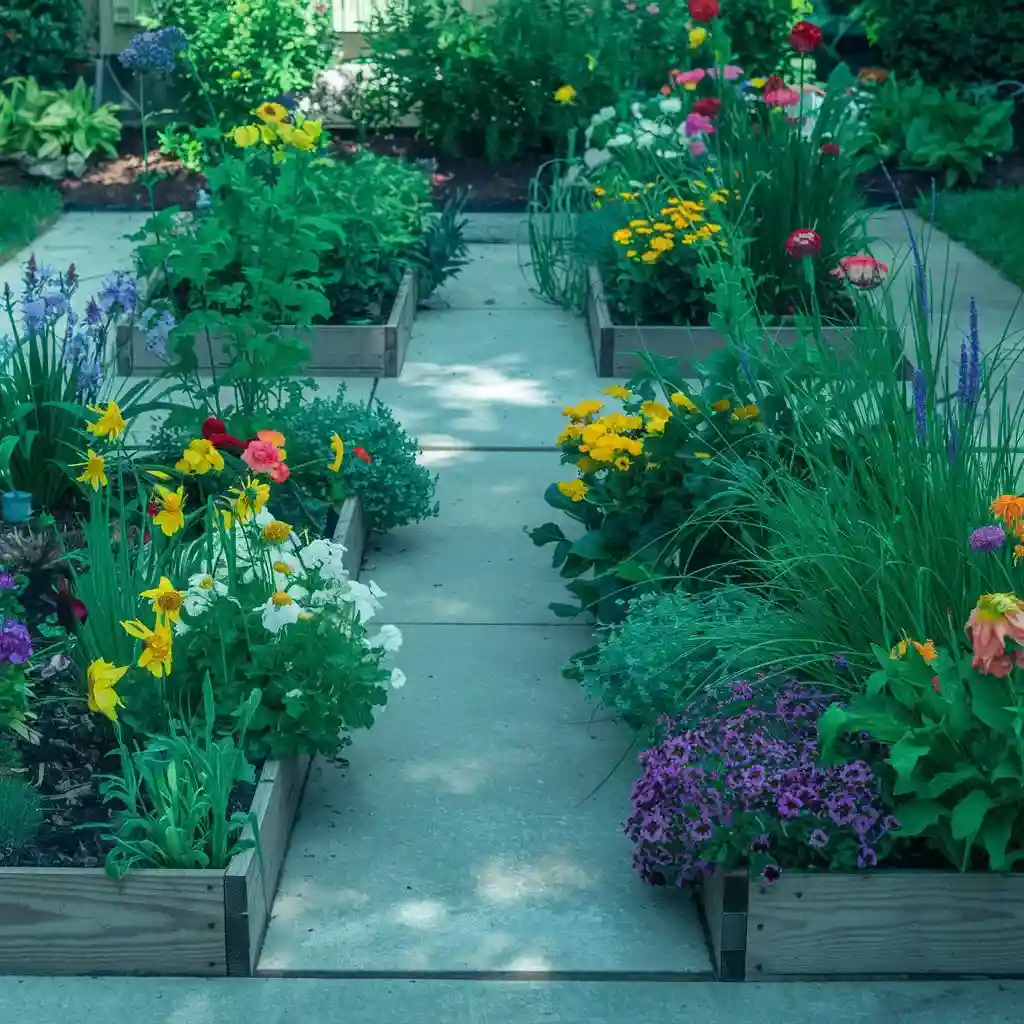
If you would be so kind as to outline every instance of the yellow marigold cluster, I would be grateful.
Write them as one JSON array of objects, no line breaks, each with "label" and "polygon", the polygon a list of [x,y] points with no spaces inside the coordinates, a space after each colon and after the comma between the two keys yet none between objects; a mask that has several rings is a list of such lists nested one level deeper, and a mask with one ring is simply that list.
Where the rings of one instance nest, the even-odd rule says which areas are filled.
[{"label": "yellow marigold cluster", "polygon": [[[626,257],[634,262],[655,263],[679,244],[689,247],[712,240],[722,229],[720,224],[705,219],[706,206],[703,201],[684,200],[677,197],[669,197],[666,206],[661,209],[657,218],[637,218],[630,221],[628,225],[615,231],[612,236],[614,241],[627,249]],[[711,195],[714,202],[726,201],[718,198],[724,190],[719,190]],[[726,242],[720,241],[720,245],[724,248]]]}]

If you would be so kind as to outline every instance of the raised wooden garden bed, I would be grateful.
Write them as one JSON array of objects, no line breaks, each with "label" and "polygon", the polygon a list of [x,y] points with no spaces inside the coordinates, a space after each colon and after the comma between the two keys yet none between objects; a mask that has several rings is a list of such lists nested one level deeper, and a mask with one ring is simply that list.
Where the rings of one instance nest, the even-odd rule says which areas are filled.
[{"label": "raised wooden garden bed", "polygon": [[[400,374],[405,358],[418,299],[416,274],[409,270],[403,278],[386,323],[378,325],[317,325],[307,331],[291,326],[281,327],[282,334],[306,336],[310,346],[310,361],[303,372],[311,376],[376,376],[395,377]],[[118,331],[118,372],[123,376],[160,373],[167,364],[145,346],[145,333],[138,327],[121,327]],[[197,337],[195,349],[201,371],[210,369],[209,349],[212,345],[215,369],[224,369],[227,364],[221,336],[214,335],[209,346],[205,337]]]},{"label": "raised wooden garden bed", "polygon": [[[648,352],[677,360],[684,378],[695,377],[697,364],[727,344],[727,339],[716,329],[705,326],[626,326],[613,323],[599,269],[591,265],[588,271],[588,289],[586,311],[596,371],[599,377],[629,378],[642,367],[641,352]],[[800,333],[795,326],[778,326],[766,330],[767,340],[786,346],[793,346],[799,339]],[[827,328],[822,331],[822,340],[839,348],[846,343],[850,332],[843,328]]]},{"label": "raised wooden garden bed", "polygon": [[1024,976],[1024,874],[1004,875],[913,870],[868,870],[854,873],[785,871],[773,886],[739,871],[712,876],[698,890],[709,934],[714,967],[719,980],[734,981],[808,977],[889,976],[908,977],[957,976]]},{"label": "raised wooden garden bed", "polygon": [[[119,880],[109,878],[101,868],[0,867],[0,975],[102,975],[251,976],[258,962],[289,840],[311,759],[304,756],[266,762],[261,771],[251,806],[258,825],[261,851],[251,849],[235,857],[225,870],[138,870]],[[342,505],[333,538],[347,547],[345,563],[353,578],[359,574],[366,538],[361,502],[353,496]]]}]

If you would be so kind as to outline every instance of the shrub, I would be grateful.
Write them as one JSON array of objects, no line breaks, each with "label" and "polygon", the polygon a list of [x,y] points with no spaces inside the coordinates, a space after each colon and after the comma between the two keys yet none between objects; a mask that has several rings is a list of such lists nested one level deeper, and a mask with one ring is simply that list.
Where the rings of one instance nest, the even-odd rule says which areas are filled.
[{"label": "shrub", "polygon": [[69,64],[83,56],[82,36],[83,4],[78,0],[6,0],[0,9],[0,38],[3,42],[3,61],[0,79],[11,77],[33,77],[46,86],[63,85]]},{"label": "shrub", "polygon": [[873,867],[889,853],[895,822],[888,814],[869,764],[852,758],[839,769],[817,764],[817,722],[831,698],[813,686],[790,683],[777,693],[740,681],[717,703],[708,702],[690,713],[684,723],[665,722],[663,740],[639,756],[644,773],[632,788],[632,812],[625,831],[635,844],[634,867],[648,883],[684,885],[716,871],[748,867],[771,884],[783,870],[812,868],[845,869]]},{"label": "shrub", "polygon": [[237,0],[212,6],[200,0],[154,0],[147,26],[180,28],[188,38],[188,55],[193,67],[201,70],[202,78],[188,73],[177,78],[177,107],[192,124],[237,124],[261,103],[310,88],[317,73],[330,63],[334,42],[329,5],[301,0]]},{"label": "shrub", "polygon": [[927,81],[944,85],[954,82],[993,81],[1024,78],[1024,22],[1018,5],[1000,0],[975,0],[971,3],[962,3],[957,0],[868,0],[864,11],[871,41],[880,47],[888,65],[901,74],[921,73]]}]

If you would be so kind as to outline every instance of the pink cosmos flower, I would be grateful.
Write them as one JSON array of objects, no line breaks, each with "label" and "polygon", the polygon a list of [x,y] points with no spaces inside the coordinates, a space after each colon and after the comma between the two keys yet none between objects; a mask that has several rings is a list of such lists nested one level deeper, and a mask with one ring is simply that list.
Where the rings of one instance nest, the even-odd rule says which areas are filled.
[{"label": "pink cosmos flower", "polygon": [[1008,639],[1024,647],[1024,607],[1015,594],[994,593],[981,596],[965,627],[973,648],[972,666],[981,672],[1001,678],[1007,677],[1015,665],[1024,668],[1024,650],[1006,651],[1005,644]]},{"label": "pink cosmos flower", "polygon": [[716,130],[714,123],[708,118],[700,114],[691,112],[687,117],[684,123],[685,134],[689,136],[714,133]]},{"label": "pink cosmos flower", "polygon": [[693,157],[698,158],[707,153],[707,147],[705,143],[699,139],[694,141],[690,145],[690,152]]},{"label": "pink cosmos flower", "polygon": [[[726,81],[734,81],[743,76],[744,72],[740,66],[730,64],[723,67],[723,76]],[[707,75],[713,79],[717,77],[718,68],[708,68]]]},{"label": "pink cosmos flower", "polygon": [[274,444],[267,440],[254,440],[249,443],[241,456],[242,461],[255,473],[270,475],[275,471],[275,467],[283,464],[282,451]]},{"label": "pink cosmos flower", "polygon": [[676,83],[682,85],[688,85],[694,88],[705,76],[706,72],[702,69],[694,69],[681,72],[676,76]]}]

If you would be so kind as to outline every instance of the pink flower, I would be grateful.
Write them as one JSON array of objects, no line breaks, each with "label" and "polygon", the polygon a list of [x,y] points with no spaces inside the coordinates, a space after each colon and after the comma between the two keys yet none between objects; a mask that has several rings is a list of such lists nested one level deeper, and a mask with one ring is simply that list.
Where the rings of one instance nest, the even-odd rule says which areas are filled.
[{"label": "pink flower", "polygon": [[[726,81],[734,81],[743,76],[743,70],[740,66],[728,64],[723,67],[723,76]],[[718,68],[709,68],[707,71],[708,77],[717,78]]]},{"label": "pink flower", "polygon": [[888,267],[871,256],[863,255],[843,257],[839,262],[839,267],[831,271],[832,275],[848,281],[857,288],[872,288],[882,283],[883,274],[888,273]]},{"label": "pink flower", "polygon": [[631,11],[635,11],[637,8],[637,3],[630,2],[625,5],[627,10]]},{"label": "pink flower", "polygon": [[693,157],[698,158],[707,153],[707,147],[705,143],[699,139],[694,141],[690,145],[690,152]]},{"label": "pink flower", "polygon": [[676,84],[695,86],[705,77],[706,72],[702,69],[694,69],[681,72],[676,76]]},{"label": "pink flower", "polygon": [[714,123],[708,118],[700,114],[691,112],[687,117],[684,123],[685,134],[689,136],[714,133],[716,130]]},{"label": "pink flower", "polygon": [[822,245],[822,238],[814,229],[803,228],[792,231],[785,244],[785,249],[788,255],[794,258],[800,258],[813,256],[820,252]]},{"label": "pink flower", "polygon": [[657,3],[651,3],[647,5],[646,10],[649,14],[656,15],[661,11]]},{"label": "pink flower", "polygon": [[983,673],[1003,678],[1011,672],[1014,666],[1024,667],[1024,650],[1006,652],[1005,644],[1008,639],[1024,647],[1024,607],[1014,594],[994,593],[981,596],[964,629],[972,642],[973,654],[972,666]]},{"label": "pink flower", "polygon": [[762,97],[766,105],[783,107],[797,105],[800,101],[800,93],[786,85],[782,79],[777,76],[771,76],[767,82]]},{"label": "pink flower", "polygon": [[255,473],[271,475],[277,466],[283,463],[281,450],[268,440],[254,440],[249,443],[241,456],[242,461]]},{"label": "pink flower", "polygon": [[283,483],[290,477],[290,468],[283,462],[279,462],[272,467],[269,473],[270,479],[275,483]]}]

